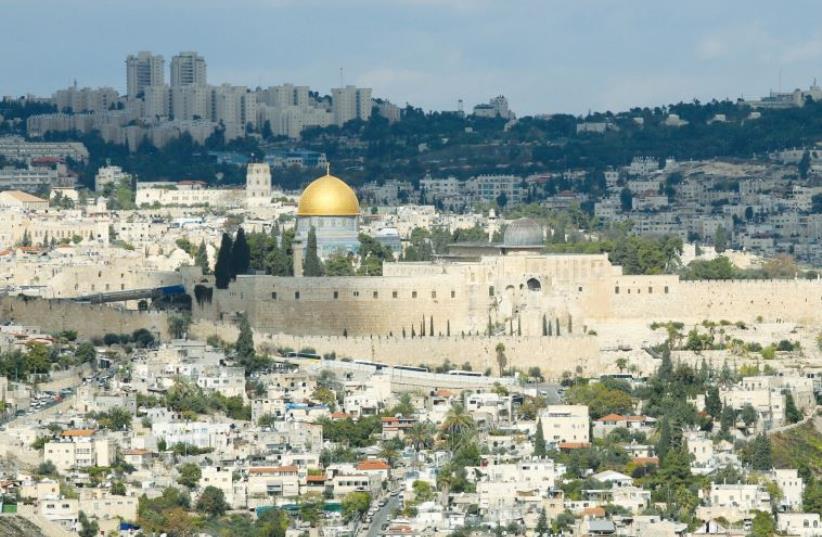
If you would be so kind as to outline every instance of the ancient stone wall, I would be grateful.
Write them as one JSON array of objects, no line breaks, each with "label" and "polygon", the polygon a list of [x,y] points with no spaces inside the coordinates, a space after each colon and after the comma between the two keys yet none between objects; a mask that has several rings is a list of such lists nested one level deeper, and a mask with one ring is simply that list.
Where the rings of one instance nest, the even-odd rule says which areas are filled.
[{"label": "ancient stone wall", "polygon": [[141,328],[145,328],[162,337],[167,337],[168,333],[167,313],[163,312],[140,312],[121,309],[105,305],[93,305],[64,300],[51,300],[21,297],[5,296],[0,299],[0,321],[39,326],[46,332],[51,333],[66,330],[75,330],[82,339],[101,336],[107,333],[130,333]]},{"label": "ancient stone wall", "polygon": [[759,317],[766,321],[789,321],[803,323],[822,322],[822,280],[750,280],[728,281],[661,281],[662,285],[655,284],[651,277],[624,276],[614,280],[613,285],[601,290],[603,299],[607,298],[609,304],[607,315],[613,318],[633,318],[651,321],[672,319],[690,322],[698,322],[705,319],[754,321]]},{"label": "ancient stone wall", "polygon": [[[366,360],[389,364],[396,364],[437,366],[448,360],[458,365],[468,362],[474,371],[483,371],[490,367],[496,375],[498,371],[496,348],[500,342],[504,345],[508,366],[526,370],[534,365],[540,367],[544,374],[557,379],[566,371],[573,371],[578,367],[587,372],[595,371],[603,365],[599,363],[599,343],[596,337],[583,335],[554,337],[483,336],[421,337],[351,337],[329,336],[298,336],[264,333],[256,331],[255,342],[258,348],[290,348],[296,351],[309,347],[319,354],[335,353],[338,359],[345,357],[357,360]],[[201,321],[191,326],[190,334],[203,339],[216,334],[227,341],[234,341],[238,333],[236,326],[228,323],[216,323]]]}]

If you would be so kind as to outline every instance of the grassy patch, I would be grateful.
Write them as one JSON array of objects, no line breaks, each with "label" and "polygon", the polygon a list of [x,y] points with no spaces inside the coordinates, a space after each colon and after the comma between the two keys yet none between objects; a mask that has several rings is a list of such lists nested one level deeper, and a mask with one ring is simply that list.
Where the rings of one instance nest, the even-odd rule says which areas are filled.
[{"label": "grassy patch", "polygon": [[772,445],[773,460],[775,468],[796,468],[804,463],[818,476],[822,475],[822,434],[816,429],[812,421],[785,432],[775,434],[770,437]]}]

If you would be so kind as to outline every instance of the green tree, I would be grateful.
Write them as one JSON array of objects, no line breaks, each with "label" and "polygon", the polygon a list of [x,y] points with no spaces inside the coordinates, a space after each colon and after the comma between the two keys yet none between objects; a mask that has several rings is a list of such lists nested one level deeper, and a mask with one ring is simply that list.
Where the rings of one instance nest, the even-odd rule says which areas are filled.
[{"label": "green tree", "polygon": [[452,450],[460,446],[463,441],[473,436],[476,426],[473,417],[465,410],[464,406],[458,403],[454,403],[449,409],[442,423],[442,431]]},{"label": "green tree", "polygon": [[209,274],[210,272],[209,262],[208,261],[207,248],[203,239],[201,242],[196,252],[195,257],[195,265],[202,269],[203,274]]},{"label": "green tree", "polygon": [[752,521],[751,532],[751,537],[770,537],[775,535],[776,527],[774,520],[770,513],[760,511],[756,511]]},{"label": "green tree", "polygon": [[548,535],[549,529],[547,518],[547,514],[545,508],[542,508],[539,516],[537,524],[535,528],[535,532],[538,537],[545,537]]},{"label": "green tree", "polygon": [[773,466],[771,446],[769,439],[765,434],[759,434],[753,441],[751,460],[752,467],[756,470],[767,471],[771,470]]},{"label": "green tree", "polygon": [[538,419],[537,423],[537,427],[535,435],[533,452],[534,456],[540,457],[544,457],[547,453],[546,448],[546,444],[541,419]]},{"label": "green tree", "polygon": [[214,271],[216,288],[221,289],[227,289],[232,276],[232,257],[231,253],[232,249],[232,241],[230,237],[227,233],[223,233],[220,247],[218,253]]},{"label": "green tree", "polygon": [[668,452],[671,448],[672,440],[672,434],[670,420],[666,417],[661,420],[659,428],[659,433],[657,442],[655,447],[655,451],[660,460],[664,460]]},{"label": "green tree", "polygon": [[736,413],[734,409],[729,405],[725,405],[722,410],[720,417],[720,424],[722,433],[727,433],[734,427],[736,420]]},{"label": "green tree", "polygon": [[620,202],[621,208],[623,212],[630,212],[632,209],[632,204],[633,196],[631,191],[628,187],[624,187],[620,192]]},{"label": "green tree", "polygon": [[797,423],[803,419],[803,415],[801,411],[797,408],[792,394],[789,390],[785,390],[785,414],[786,418],[789,423]]},{"label": "green tree", "polygon": [[716,230],[714,236],[714,247],[717,253],[723,253],[727,249],[729,240],[727,232],[724,227],[720,226]]},{"label": "green tree", "polygon": [[324,264],[326,276],[352,276],[356,274],[350,257],[348,256],[337,254],[329,257]]},{"label": "green tree", "polygon": [[246,274],[249,272],[250,264],[250,251],[243,227],[239,227],[234,241],[232,245],[231,254],[231,270],[232,278],[236,278],[237,275]]},{"label": "green tree", "polygon": [[715,419],[720,417],[722,409],[722,405],[719,393],[719,390],[717,386],[712,386],[708,388],[705,401],[705,409],[707,413]]},{"label": "green tree", "polygon": [[806,179],[811,168],[811,163],[810,152],[807,150],[805,150],[802,157],[797,166],[799,174],[802,179]]},{"label": "green tree", "polygon": [[200,467],[194,463],[183,463],[178,469],[179,475],[176,481],[179,483],[190,489],[196,488],[202,475]]},{"label": "green tree", "polygon": [[352,492],[344,496],[341,502],[343,518],[348,522],[361,518],[364,513],[367,512],[371,502],[371,495],[366,492]]},{"label": "green tree", "polygon": [[749,428],[756,423],[758,418],[757,413],[753,406],[748,403],[742,409],[740,413],[740,417],[747,427]]},{"label": "green tree", "polygon": [[322,263],[318,254],[316,231],[313,226],[312,226],[308,233],[305,251],[303,274],[308,277],[315,277],[322,276],[324,272]]},{"label": "green tree", "polygon": [[226,501],[223,491],[213,486],[207,486],[200,495],[196,503],[196,510],[212,518],[220,517],[228,510],[229,506]]},{"label": "green tree", "polygon": [[566,399],[570,404],[587,405],[592,418],[597,419],[612,413],[627,414],[633,410],[633,400],[627,392],[621,389],[608,387],[605,383],[600,382],[592,384],[577,384],[568,389],[566,393]]},{"label": "green tree", "polygon": [[191,323],[191,317],[190,313],[183,313],[181,314],[173,314],[168,317],[168,328],[170,336],[175,339],[182,339],[185,335]]},{"label": "green tree", "polygon": [[80,511],[78,519],[80,524],[79,537],[96,537],[99,533],[99,525],[96,520],[89,520],[84,511]]},{"label": "green tree", "polygon": [[289,255],[284,241],[282,247],[278,247],[276,237],[272,237],[273,245],[271,249],[266,255],[264,262],[265,264],[264,269],[270,274],[276,276],[287,276],[292,275],[293,269],[293,264],[292,259]]},{"label": "green tree", "polygon": [[255,360],[256,354],[252,330],[246,314],[241,314],[239,321],[239,334],[235,346],[238,362],[245,366],[251,365]]},{"label": "green tree", "polygon": [[495,349],[496,355],[496,359],[499,369],[501,378],[505,373],[505,368],[507,367],[508,361],[505,352],[506,349],[504,344],[501,342],[496,345]]},{"label": "green tree", "polygon": [[123,482],[118,480],[112,483],[110,492],[113,495],[125,496],[127,491],[126,492],[126,487]]}]

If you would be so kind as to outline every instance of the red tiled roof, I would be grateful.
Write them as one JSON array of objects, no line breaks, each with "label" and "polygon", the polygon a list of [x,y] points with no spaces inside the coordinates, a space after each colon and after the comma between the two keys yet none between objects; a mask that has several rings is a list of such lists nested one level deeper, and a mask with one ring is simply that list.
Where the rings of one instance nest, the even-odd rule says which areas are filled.
[{"label": "red tiled roof", "polygon": [[334,412],[330,415],[332,419],[345,419],[349,417],[345,412],[337,411],[338,412]]},{"label": "red tiled roof", "polygon": [[658,457],[637,457],[633,459],[634,463],[642,465],[658,465],[659,461]]},{"label": "red tiled roof", "polygon": [[385,461],[379,460],[368,459],[360,462],[355,469],[363,471],[382,470],[387,470],[391,468]]},{"label": "red tiled roof", "polygon": [[324,482],[327,478],[323,475],[308,475],[306,479],[307,479],[307,482]]},{"label": "red tiled roof", "polygon": [[612,422],[621,421],[627,419],[623,416],[618,414],[613,413],[602,417],[598,420],[595,421],[606,422]]},{"label": "red tiled roof", "polygon": [[600,517],[604,517],[606,513],[603,507],[590,507],[584,509],[582,513],[585,516]]}]

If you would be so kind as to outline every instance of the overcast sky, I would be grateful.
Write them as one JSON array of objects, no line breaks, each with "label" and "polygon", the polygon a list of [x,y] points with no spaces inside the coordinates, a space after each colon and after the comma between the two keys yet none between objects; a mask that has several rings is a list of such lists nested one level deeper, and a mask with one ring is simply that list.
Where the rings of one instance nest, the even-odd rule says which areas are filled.
[{"label": "overcast sky", "polygon": [[125,92],[125,56],[142,49],[164,55],[167,71],[172,56],[182,50],[196,50],[207,59],[209,84],[228,82],[256,87],[289,82],[308,85],[324,94],[340,83],[340,67],[344,67],[344,83],[372,87],[375,96],[386,97],[400,105],[408,103],[428,109],[454,109],[460,97],[468,108],[503,93],[517,114],[622,110],[632,106],[650,106],[683,100],[761,96],[781,85],[783,90],[809,86],[815,77],[822,78],[822,2],[815,0],[765,1],[565,0],[130,0],[0,0],[0,95],[48,94],[77,80],[80,86],[111,86]]}]

